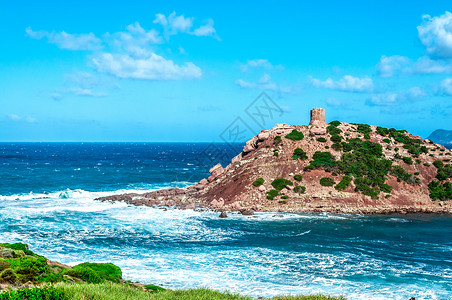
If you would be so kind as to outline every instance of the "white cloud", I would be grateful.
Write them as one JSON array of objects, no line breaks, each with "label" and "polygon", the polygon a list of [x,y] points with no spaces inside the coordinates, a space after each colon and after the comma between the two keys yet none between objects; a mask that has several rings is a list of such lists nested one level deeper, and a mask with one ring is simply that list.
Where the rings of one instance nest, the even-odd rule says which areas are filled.
[{"label": "white cloud", "polygon": [[208,36],[216,38],[217,40],[221,40],[220,39],[217,34],[215,28],[213,27],[214,23],[215,22],[211,19],[210,18],[207,22],[207,24],[201,26],[193,31],[193,35],[198,36]]},{"label": "white cloud", "polygon": [[425,91],[418,87],[414,87],[406,91],[396,92],[391,92],[376,94],[372,95],[368,100],[367,98],[366,104],[372,106],[393,106],[398,105],[403,103],[417,101],[423,99],[426,95]]},{"label": "white cloud", "polygon": [[264,90],[273,91],[277,92],[281,94],[294,94],[298,92],[298,88],[291,86],[285,86],[279,85],[273,82],[271,79],[270,75],[269,75],[265,73],[258,81],[254,82],[248,81],[242,79],[238,79],[234,82],[242,88],[257,89]]},{"label": "white cloud", "polygon": [[373,89],[373,83],[372,79],[366,76],[362,78],[356,77],[350,75],[346,75],[338,81],[334,81],[333,79],[329,78],[324,81],[318,80],[320,79],[311,78],[311,83],[316,87],[326,88],[329,89],[350,92],[371,92]]},{"label": "white cloud", "polygon": [[413,67],[413,73],[420,74],[448,74],[452,73],[452,64],[450,61],[444,60],[433,60],[427,57],[424,56],[419,58],[416,62]]},{"label": "white cloud", "polygon": [[246,72],[250,70],[252,68],[262,68],[268,70],[276,69],[278,70],[282,70],[285,68],[281,65],[276,65],[276,66],[272,64],[266,59],[254,59],[252,60],[248,60],[245,64],[241,64],[240,67],[242,71],[242,72]]},{"label": "white cloud", "polygon": [[127,53],[135,57],[144,57],[149,55],[152,51],[150,48],[150,46],[164,42],[158,31],[154,29],[148,31],[141,27],[141,25],[137,22],[133,23],[135,24],[131,24],[126,27],[126,30],[128,31],[118,32],[111,34],[108,33],[104,35],[105,40],[106,40],[112,49],[110,49],[116,52]]},{"label": "white cloud", "polygon": [[194,18],[190,17],[184,17],[184,15],[178,15],[174,12],[167,16],[161,14],[157,14],[153,22],[162,26],[164,30],[164,34],[167,39],[172,35],[175,35],[179,33],[185,33],[197,36],[209,36],[214,38],[220,41],[221,40],[217,34],[214,26],[214,22],[212,19],[208,19],[205,24],[193,30],[193,26]]},{"label": "white cloud", "polygon": [[419,57],[414,63],[411,59],[403,56],[395,55],[393,56],[382,56],[379,62],[376,67],[378,75],[382,77],[390,77],[402,74],[410,75],[417,74],[448,74],[452,73],[452,62],[448,60],[436,59],[432,59],[426,56]]},{"label": "white cloud", "polygon": [[165,32],[165,36],[174,35],[178,33],[186,33],[190,31],[193,25],[193,18],[186,18],[182,15],[177,16],[175,11],[167,17],[162,14],[156,14],[156,18],[152,23],[159,24],[164,28]]},{"label": "white cloud", "polygon": [[439,88],[437,92],[439,94],[448,96],[452,96],[452,78],[447,78],[440,82]]},{"label": "white cloud", "polygon": [[15,114],[9,114],[8,117],[10,120],[15,121],[21,122],[34,123],[37,121],[36,119],[31,117],[28,115],[24,116],[20,116]]},{"label": "white cloud", "polygon": [[423,23],[417,27],[420,40],[424,45],[431,56],[441,58],[452,58],[452,14],[446,11],[445,14],[438,17],[432,17],[429,15],[423,15]]},{"label": "white cloud", "polygon": [[402,72],[406,72],[410,69],[409,65],[413,62],[408,58],[403,56],[395,55],[390,57],[384,55],[380,58],[380,62],[376,65],[377,70],[377,74],[382,77],[391,77]]},{"label": "white cloud", "polygon": [[102,48],[102,43],[100,39],[96,37],[93,33],[85,34],[70,34],[63,31],[58,33],[54,32],[40,31],[33,31],[29,26],[26,30],[26,34],[31,38],[40,40],[41,39],[46,38],[49,43],[56,44],[59,48],[63,49],[74,50],[97,50]]},{"label": "white cloud", "polygon": [[97,71],[107,73],[122,78],[127,78],[153,80],[167,80],[192,79],[201,77],[202,73],[200,68],[190,62],[187,62],[182,65],[174,64],[172,60],[168,60],[154,53],[150,54],[147,58],[134,58],[126,54],[121,54],[103,53],[93,58],[92,61]]}]

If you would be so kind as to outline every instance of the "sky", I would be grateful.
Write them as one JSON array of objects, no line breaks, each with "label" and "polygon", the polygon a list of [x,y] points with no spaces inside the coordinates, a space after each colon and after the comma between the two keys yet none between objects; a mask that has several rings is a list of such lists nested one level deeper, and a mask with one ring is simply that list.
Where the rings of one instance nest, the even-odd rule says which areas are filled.
[{"label": "sky", "polygon": [[231,1],[220,3],[212,1],[9,1],[0,7],[0,31],[2,39],[0,51],[0,142],[230,142],[243,140],[278,123],[305,125],[309,124],[309,111],[313,108],[325,108],[327,121],[337,120],[405,129],[424,138],[436,129],[452,129],[452,9],[449,1],[263,1]]}]

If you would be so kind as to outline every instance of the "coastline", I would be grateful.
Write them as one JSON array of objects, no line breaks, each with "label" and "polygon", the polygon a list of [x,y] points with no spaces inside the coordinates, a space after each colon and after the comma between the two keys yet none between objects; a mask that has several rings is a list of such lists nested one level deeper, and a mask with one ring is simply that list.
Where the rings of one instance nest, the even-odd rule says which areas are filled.
[{"label": "coastline", "polygon": [[379,205],[372,201],[367,202],[363,199],[357,204],[355,199],[349,198],[313,198],[308,196],[297,199],[292,199],[282,206],[276,201],[270,201],[254,203],[235,203],[225,204],[223,200],[212,202],[204,201],[201,199],[193,197],[195,186],[191,186],[183,189],[162,189],[155,191],[140,194],[136,193],[117,194],[93,199],[97,201],[108,202],[124,202],[130,205],[164,208],[174,207],[180,209],[208,210],[220,213],[223,212],[236,212],[251,216],[255,212],[286,213],[322,213],[367,214],[379,214],[383,215],[398,214],[441,214],[452,215],[452,201],[438,201],[434,202],[430,205],[421,205],[415,206],[403,205],[399,206],[393,205]]}]

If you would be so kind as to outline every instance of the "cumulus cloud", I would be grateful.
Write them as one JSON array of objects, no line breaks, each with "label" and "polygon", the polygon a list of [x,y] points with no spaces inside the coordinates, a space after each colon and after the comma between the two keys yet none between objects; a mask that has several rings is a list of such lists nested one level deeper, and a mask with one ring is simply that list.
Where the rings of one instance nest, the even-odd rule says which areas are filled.
[{"label": "cumulus cloud", "polygon": [[216,38],[218,40],[220,40],[213,25],[214,25],[214,21],[212,19],[208,19],[205,24],[193,30],[193,26],[194,18],[190,17],[186,17],[183,15],[178,15],[174,12],[167,16],[161,14],[157,14],[153,22],[162,26],[164,30],[164,34],[167,39],[172,35],[175,35],[179,33],[185,33],[197,36],[208,36]]},{"label": "cumulus cloud", "polygon": [[443,80],[442,80],[437,91],[438,94],[446,96],[452,96],[452,78],[447,78]]},{"label": "cumulus cloud", "polygon": [[207,19],[207,24],[201,26],[193,31],[193,35],[198,36],[208,36],[216,38],[217,40],[221,40],[220,39],[217,34],[215,28],[213,27],[214,23],[215,22],[211,19],[209,19],[208,21]]},{"label": "cumulus cloud", "polygon": [[335,81],[333,79],[329,78],[323,81],[315,78],[311,78],[311,83],[316,87],[349,92],[371,92],[373,89],[373,83],[372,79],[366,76],[362,78],[356,77],[350,75],[346,75],[339,80]]},{"label": "cumulus cloud", "polygon": [[448,74],[452,73],[452,62],[448,60],[438,59],[432,59],[426,56],[422,56],[415,61],[413,61],[407,57],[403,56],[396,55],[387,57],[383,55],[380,60],[376,67],[377,73],[381,77],[391,77],[403,74],[407,75],[420,74]]},{"label": "cumulus cloud", "polygon": [[152,52],[147,58],[135,58],[126,54],[101,53],[92,59],[93,64],[98,72],[102,72],[110,74],[120,78],[127,78],[153,80],[167,80],[188,79],[192,79],[201,77],[202,73],[200,68],[190,62],[187,62],[182,65],[175,64],[172,60],[168,60]]},{"label": "cumulus cloud", "polygon": [[404,72],[409,72],[412,61],[408,58],[404,56],[397,55],[391,56],[387,56],[383,55],[380,60],[376,67],[377,69],[377,74],[382,77],[391,77],[397,74]]},{"label": "cumulus cloud", "polygon": [[133,23],[135,24],[131,24],[126,27],[126,31],[117,32],[112,34],[107,33],[103,36],[110,47],[112,51],[124,53],[127,53],[136,57],[144,57],[149,55],[152,51],[151,46],[157,44],[163,43],[163,40],[158,31],[154,29],[148,30],[144,30],[138,22]]},{"label": "cumulus cloud", "polygon": [[452,14],[446,11],[446,13],[440,16],[436,17],[432,17],[429,15],[423,15],[423,23],[417,27],[419,36],[419,38],[426,48],[427,51],[431,56],[441,58],[452,58]]},{"label": "cumulus cloud", "polygon": [[93,33],[85,34],[70,34],[63,31],[61,32],[33,31],[29,26],[26,30],[26,34],[31,38],[39,40],[45,38],[49,43],[56,44],[59,48],[63,49],[74,50],[97,50],[102,48],[102,43],[100,39],[96,37]]},{"label": "cumulus cloud", "polygon": [[406,91],[381,93],[372,95],[368,100],[367,98],[366,104],[370,106],[393,106],[398,105],[409,102],[417,101],[422,99],[426,96],[426,92],[422,89],[418,87],[414,87]]},{"label": "cumulus cloud", "polygon": [[28,116],[30,115],[20,116],[16,114],[9,114],[8,117],[10,120],[15,121],[21,122],[34,123],[37,121],[35,118]]},{"label": "cumulus cloud", "polygon": [[277,92],[281,94],[294,94],[298,92],[298,88],[291,86],[284,86],[277,84],[276,83],[272,81],[271,76],[265,73],[263,76],[258,79],[258,81],[247,81],[242,79],[238,79],[234,82],[240,87],[246,89],[257,89]]},{"label": "cumulus cloud", "polygon": [[254,60],[249,60],[245,63],[240,65],[242,72],[246,72],[252,69],[262,68],[268,70],[276,69],[277,70],[282,70],[285,68],[281,65],[274,65],[270,63],[267,59],[252,59]]}]

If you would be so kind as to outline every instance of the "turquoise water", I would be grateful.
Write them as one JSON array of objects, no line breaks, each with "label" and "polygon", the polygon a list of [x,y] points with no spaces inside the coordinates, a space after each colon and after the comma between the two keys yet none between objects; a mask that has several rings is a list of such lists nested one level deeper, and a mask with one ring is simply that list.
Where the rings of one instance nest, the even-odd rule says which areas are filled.
[{"label": "turquoise water", "polygon": [[196,158],[203,154],[206,145],[186,144],[58,144],[16,144],[12,145],[2,144],[0,148],[1,167],[0,200],[0,241],[28,243],[33,251],[67,264],[75,264],[86,261],[105,262],[112,261],[123,269],[125,279],[157,284],[171,288],[183,288],[205,286],[221,290],[226,289],[257,297],[285,294],[325,293],[345,296],[351,299],[452,299],[452,218],[447,216],[425,215],[393,216],[374,216],[322,214],[285,214],[259,213],[254,216],[231,215],[226,219],[219,219],[217,213],[129,206],[123,203],[105,203],[94,201],[96,197],[128,191],[142,192],[166,186],[184,186],[205,176],[207,167]]}]

